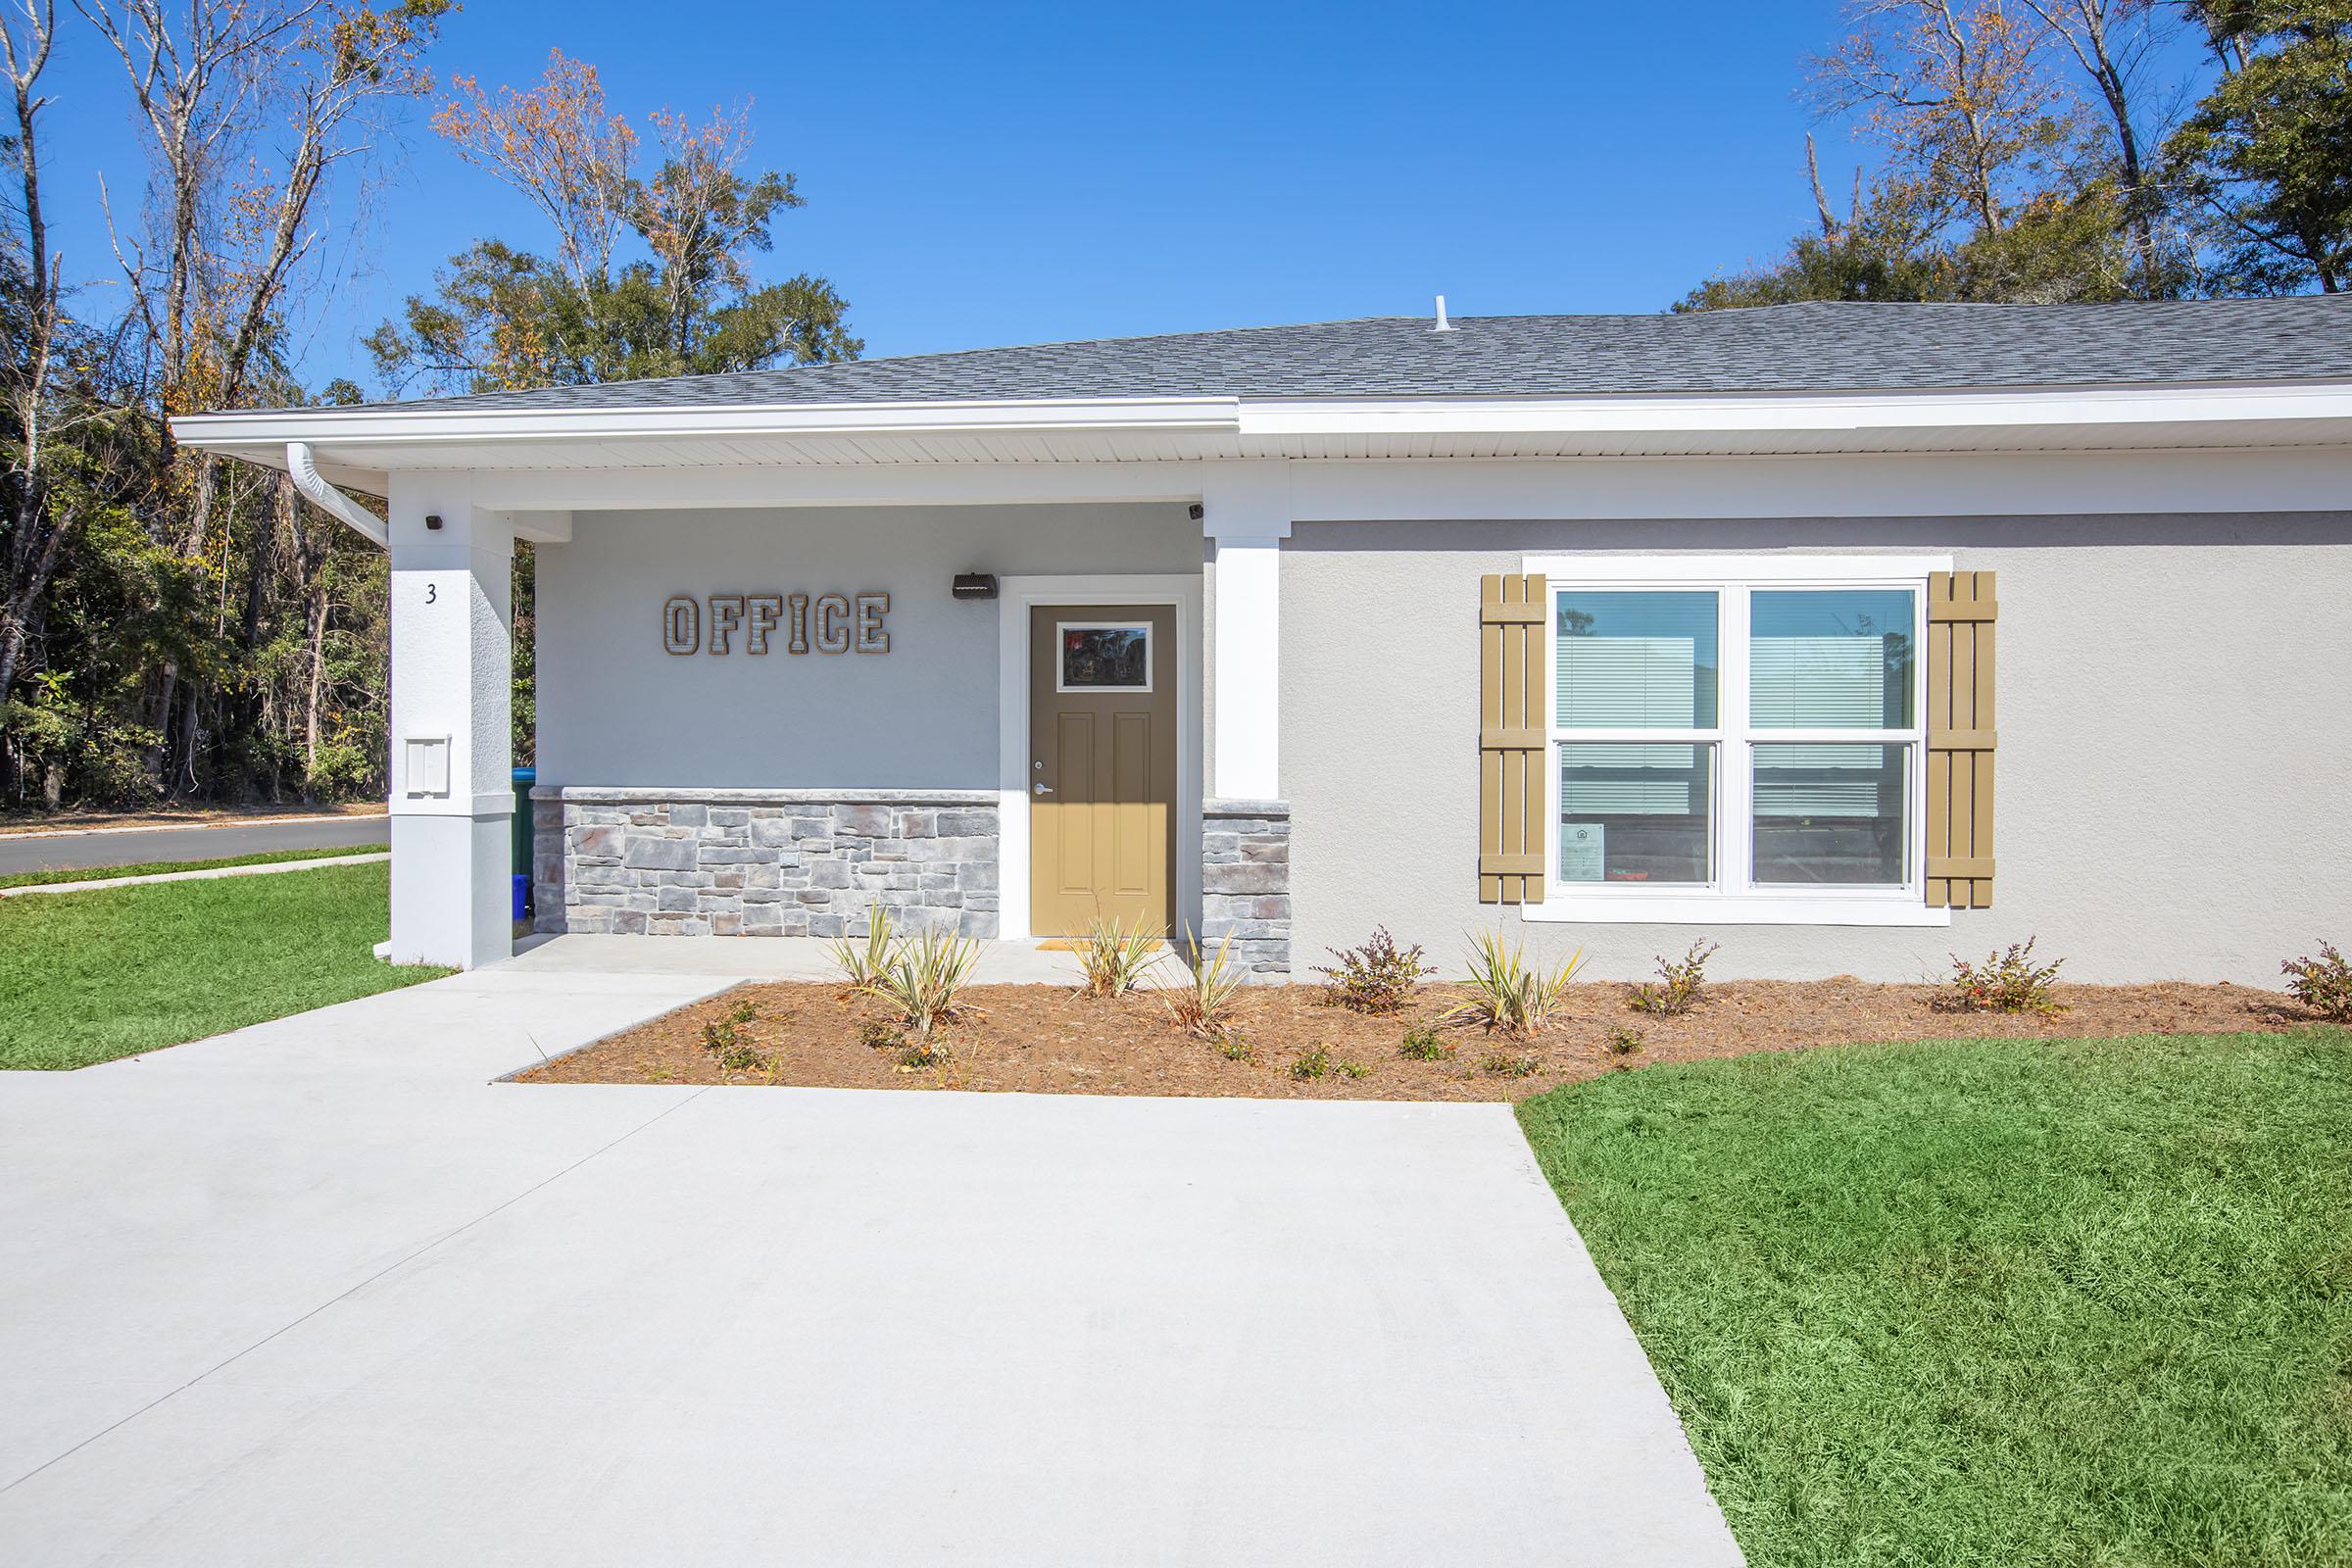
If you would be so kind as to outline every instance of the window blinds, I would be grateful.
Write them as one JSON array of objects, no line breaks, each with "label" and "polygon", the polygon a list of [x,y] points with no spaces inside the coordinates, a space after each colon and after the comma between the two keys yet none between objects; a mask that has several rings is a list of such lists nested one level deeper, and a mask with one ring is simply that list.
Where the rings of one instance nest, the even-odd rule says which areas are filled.
[{"label": "window blinds", "polygon": [[[1750,642],[1750,722],[1753,729],[1876,729],[1887,724],[1887,652],[1883,634],[1835,636],[1758,636]],[[1900,751],[1863,744],[1776,744],[1756,749],[1754,809],[1758,817],[1874,817],[1900,810],[1901,798]]]},{"label": "window blinds", "polygon": [[1750,643],[1750,724],[1757,728],[1828,729],[1833,728],[1878,729],[1886,726],[1886,657],[1882,636],[1756,637]]},{"label": "window blinds", "polygon": [[1561,810],[1566,817],[1624,815],[1702,815],[1706,812],[1712,746],[1689,745],[1564,743],[1561,749]]},{"label": "window blinds", "polygon": [[1613,637],[1563,636],[1558,644],[1559,723],[1570,728],[1694,728],[1697,683],[1694,640],[1670,636]]}]

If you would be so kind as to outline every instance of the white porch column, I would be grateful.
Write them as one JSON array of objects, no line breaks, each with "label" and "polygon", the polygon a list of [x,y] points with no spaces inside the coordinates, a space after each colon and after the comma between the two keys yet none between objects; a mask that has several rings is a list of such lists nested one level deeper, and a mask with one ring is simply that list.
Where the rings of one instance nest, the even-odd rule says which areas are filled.
[{"label": "white porch column", "polygon": [[1212,774],[1206,794],[1213,799],[1267,801],[1281,800],[1279,761],[1280,710],[1280,546],[1291,533],[1291,491],[1287,465],[1278,462],[1220,465],[1203,481],[1203,531],[1214,543],[1213,611],[1207,677],[1214,716]]},{"label": "white porch column", "polygon": [[1207,794],[1218,799],[1281,800],[1279,777],[1279,656],[1280,632],[1279,537],[1218,537],[1215,542],[1213,662],[1208,678],[1214,694],[1213,778]]},{"label": "white porch column", "polygon": [[388,497],[391,543],[391,958],[394,963],[430,963],[471,968],[509,957],[512,952],[511,606],[512,524],[505,514],[474,510],[469,476],[394,472]]}]

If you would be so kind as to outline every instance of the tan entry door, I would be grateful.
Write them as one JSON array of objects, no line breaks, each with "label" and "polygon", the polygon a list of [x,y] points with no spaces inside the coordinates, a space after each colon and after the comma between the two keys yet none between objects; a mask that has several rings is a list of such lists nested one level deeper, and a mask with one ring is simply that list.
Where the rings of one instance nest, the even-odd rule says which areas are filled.
[{"label": "tan entry door", "polygon": [[1031,928],[1039,937],[1081,935],[1098,917],[1168,934],[1172,916],[1171,868],[1176,819],[1177,672],[1173,608],[1162,606],[1033,606],[1030,645],[1031,741]]}]

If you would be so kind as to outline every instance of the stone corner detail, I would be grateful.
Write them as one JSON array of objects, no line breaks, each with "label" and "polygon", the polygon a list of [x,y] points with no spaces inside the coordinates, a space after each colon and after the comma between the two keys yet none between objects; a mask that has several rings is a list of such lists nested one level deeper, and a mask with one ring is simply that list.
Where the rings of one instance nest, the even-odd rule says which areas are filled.
[{"label": "stone corner detail", "polygon": [[1291,977],[1292,899],[1290,889],[1291,813],[1287,803],[1279,801],[1204,800],[1201,826],[1201,943],[1211,951],[1231,938],[1234,957],[1250,980],[1286,983]]}]

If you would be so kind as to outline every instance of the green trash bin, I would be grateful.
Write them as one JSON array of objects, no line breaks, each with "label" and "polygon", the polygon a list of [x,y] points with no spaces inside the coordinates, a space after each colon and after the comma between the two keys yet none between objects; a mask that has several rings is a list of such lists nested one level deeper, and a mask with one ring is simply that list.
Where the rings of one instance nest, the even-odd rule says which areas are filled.
[{"label": "green trash bin", "polygon": [[513,918],[519,921],[527,917],[531,907],[534,825],[531,792],[536,780],[535,767],[516,767],[512,770],[512,781],[515,798],[515,807],[513,821]]}]

